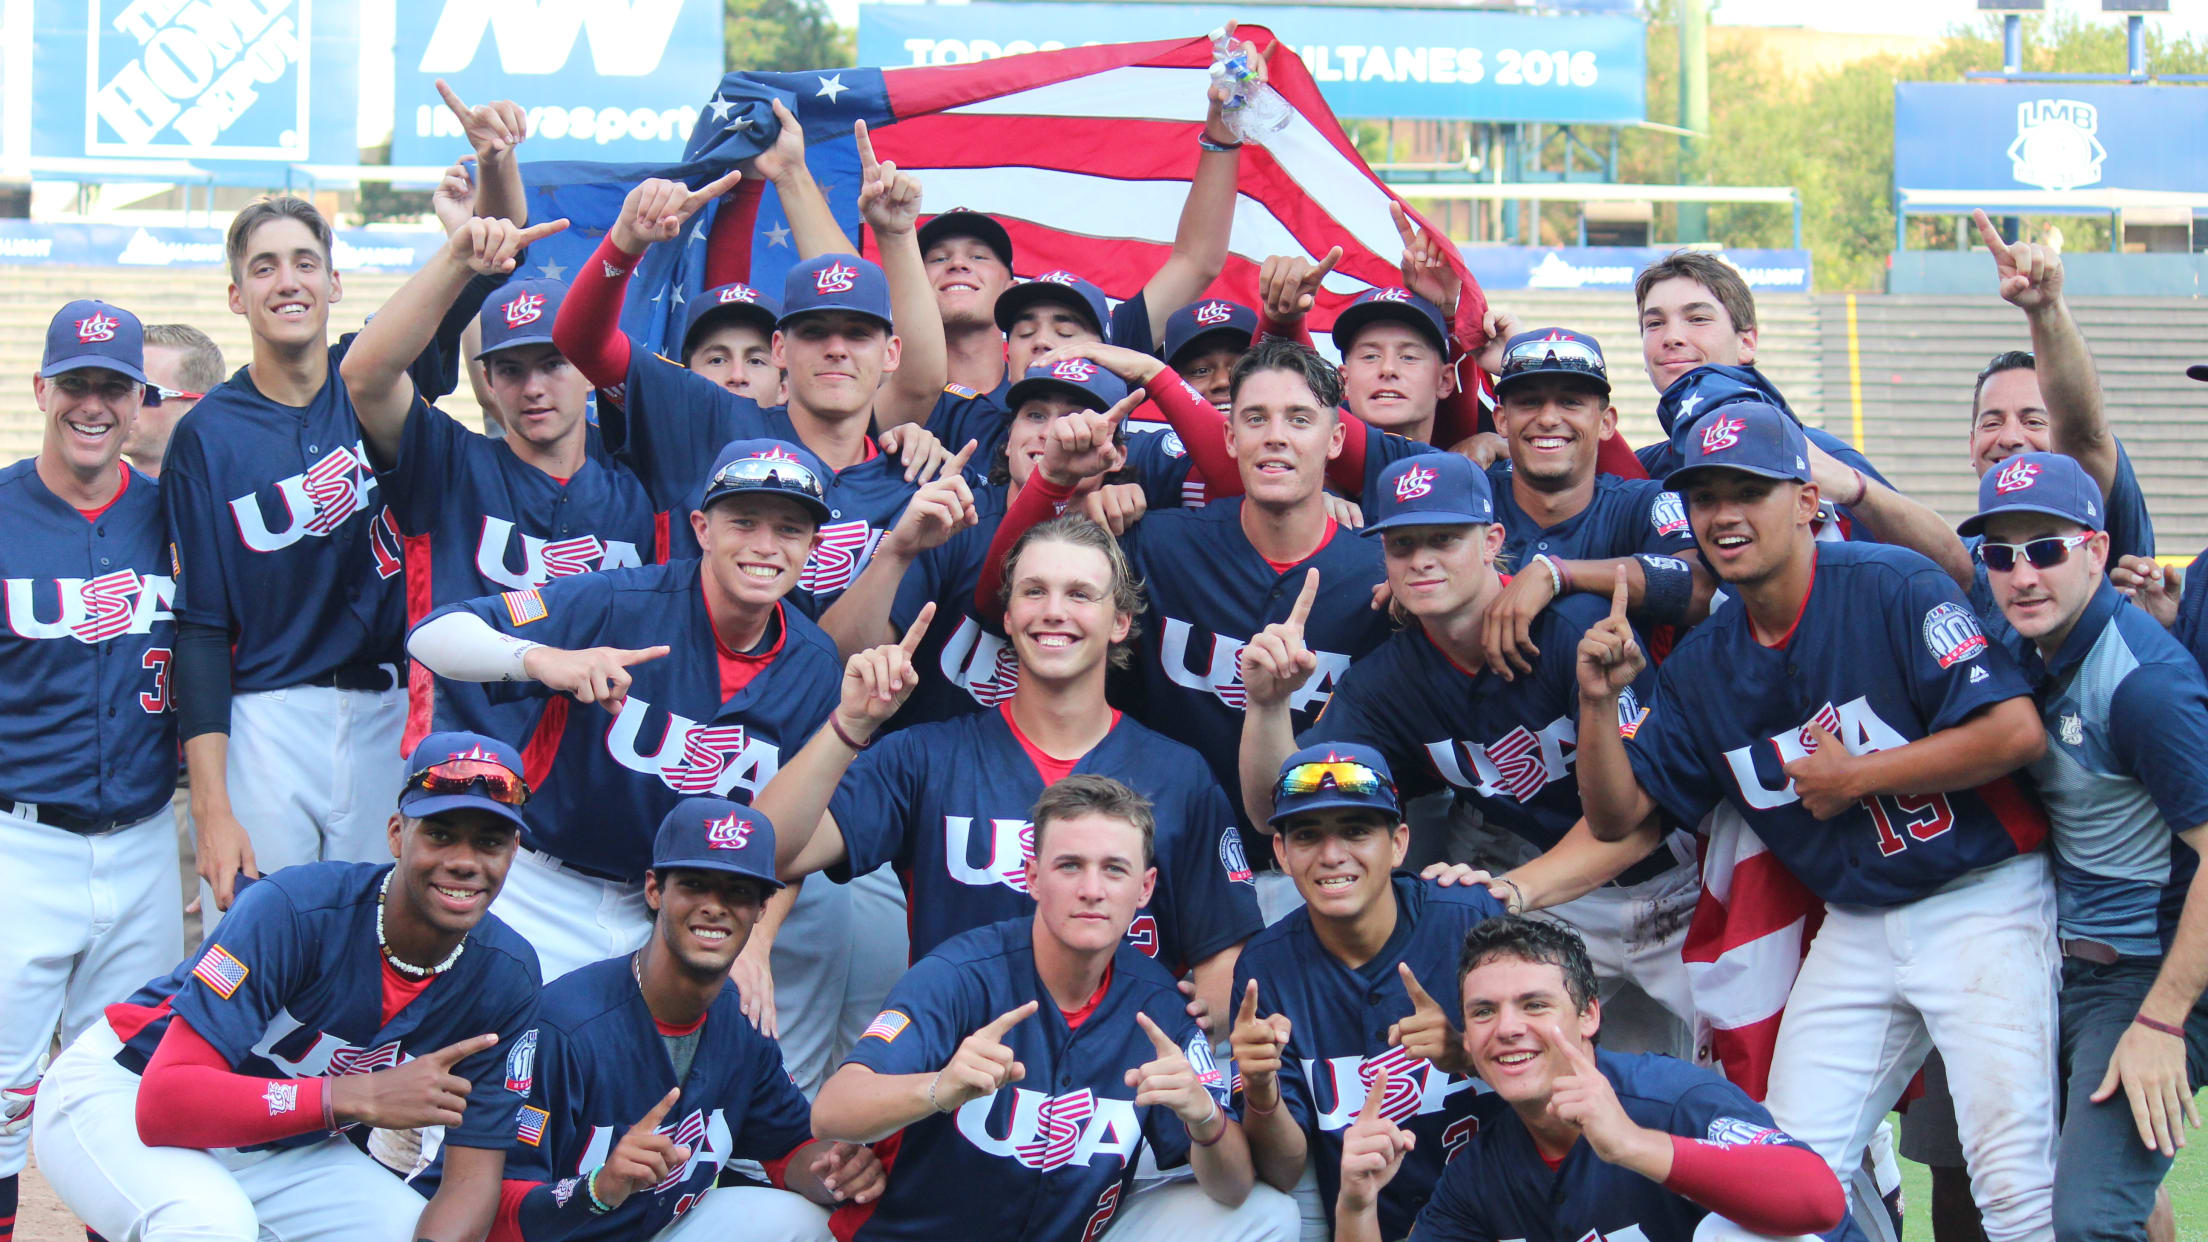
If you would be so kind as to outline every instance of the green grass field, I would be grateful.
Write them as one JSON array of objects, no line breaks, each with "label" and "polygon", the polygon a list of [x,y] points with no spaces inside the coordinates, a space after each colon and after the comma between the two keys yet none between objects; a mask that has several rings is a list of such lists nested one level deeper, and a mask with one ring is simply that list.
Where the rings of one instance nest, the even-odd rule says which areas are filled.
[{"label": "green grass field", "polygon": [[[2181,1151],[2165,1183],[2172,1197],[2179,1242],[2208,1242],[2208,1129],[2192,1132],[2189,1146]],[[1903,1159],[1906,1242],[1931,1242],[1930,1197],[1930,1174],[1926,1167]]]}]

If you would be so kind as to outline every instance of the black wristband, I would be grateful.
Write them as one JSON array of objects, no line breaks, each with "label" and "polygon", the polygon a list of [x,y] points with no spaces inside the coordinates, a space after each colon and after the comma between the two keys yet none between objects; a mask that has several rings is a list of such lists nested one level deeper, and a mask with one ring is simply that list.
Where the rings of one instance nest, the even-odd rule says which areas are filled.
[{"label": "black wristband", "polygon": [[1230,143],[1220,143],[1199,132],[1199,144],[1201,149],[1207,152],[1220,153],[1231,153],[1240,150],[1244,144],[1238,141]]},{"label": "black wristband", "polygon": [[1644,584],[1640,613],[1645,620],[1659,624],[1679,624],[1684,622],[1692,600],[1693,588],[1692,571],[1684,561],[1674,557],[1639,553],[1635,558],[1643,568]]},{"label": "black wristband", "polygon": [[174,645],[173,694],[181,741],[209,733],[228,734],[230,727],[232,661],[230,637],[223,628],[179,620]]}]

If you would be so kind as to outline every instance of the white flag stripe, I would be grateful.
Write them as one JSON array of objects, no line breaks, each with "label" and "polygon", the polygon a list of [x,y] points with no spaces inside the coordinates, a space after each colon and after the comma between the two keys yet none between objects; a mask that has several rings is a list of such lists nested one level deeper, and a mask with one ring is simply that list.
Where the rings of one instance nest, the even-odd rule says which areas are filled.
[{"label": "white flag stripe", "polygon": [[[1202,122],[1206,112],[1207,70],[1129,66],[1083,76],[950,109],[954,113]],[[1289,126],[1262,143],[1293,181],[1320,207],[1373,253],[1392,261],[1402,248],[1389,212],[1390,196],[1361,169],[1343,156],[1301,113],[1291,109]],[[1366,286],[1359,282],[1341,292],[1356,292]],[[1269,253],[1308,253],[1299,248]]]},{"label": "white flag stripe", "polygon": [[1798,920],[1763,937],[1727,948],[1715,963],[1690,962],[1686,964],[1696,1008],[1719,1029],[1737,1029],[1766,1019],[1783,1010],[1801,963],[1804,920]]}]

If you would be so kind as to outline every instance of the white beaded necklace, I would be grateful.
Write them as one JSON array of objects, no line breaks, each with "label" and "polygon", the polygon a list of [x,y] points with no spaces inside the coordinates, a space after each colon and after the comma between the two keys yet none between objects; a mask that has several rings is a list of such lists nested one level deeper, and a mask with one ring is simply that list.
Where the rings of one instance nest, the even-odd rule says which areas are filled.
[{"label": "white beaded necklace", "polygon": [[428,978],[449,971],[456,963],[465,947],[466,941],[464,937],[443,961],[433,966],[422,967],[401,960],[389,946],[385,932],[384,909],[395,870],[387,873],[380,889],[376,917],[376,931],[379,948],[387,962],[399,972],[413,978]]}]

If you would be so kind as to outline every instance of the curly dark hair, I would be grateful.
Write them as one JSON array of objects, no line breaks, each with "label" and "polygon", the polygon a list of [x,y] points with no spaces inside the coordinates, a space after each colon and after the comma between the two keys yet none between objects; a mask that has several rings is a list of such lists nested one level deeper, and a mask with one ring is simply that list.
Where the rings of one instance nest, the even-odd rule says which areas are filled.
[{"label": "curly dark hair", "polygon": [[1584,1011],[1597,995],[1596,977],[1581,936],[1574,929],[1554,921],[1517,915],[1500,915],[1481,922],[1467,932],[1457,963],[1457,977],[1460,983],[1475,969],[1496,958],[1514,958],[1529,962],[1554,965],[1561,970],[1568,995],[1577,1010]]}]

